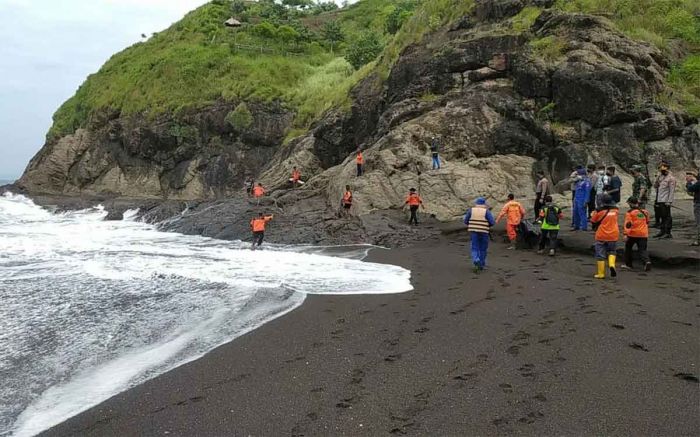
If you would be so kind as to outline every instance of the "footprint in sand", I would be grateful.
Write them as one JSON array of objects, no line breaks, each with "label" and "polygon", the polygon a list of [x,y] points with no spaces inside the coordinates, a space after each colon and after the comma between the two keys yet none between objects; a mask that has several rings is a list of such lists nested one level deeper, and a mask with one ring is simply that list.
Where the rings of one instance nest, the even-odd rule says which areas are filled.
[{"label": "footprint in sand", "polygon": [[634,342],[630,343],[629,342],[629,347],[634,348],[632,349],[640,350],[646,352],[650,351],[649,350],[646,346],[640,343]]},{"label": "footprint in sand", "polygon": [[696,383],[696,384],[700,382],[698,377],[695,375],[689,373],[685,373],[681,372],[683,373],[677,373],[672,376],[692,383]]},{"label": "footprint in sand", "polygon": [[625,329],[625,326],[620,324],[611,324],[611,327],[616,329],[621,330]]},{"label": "footprint in sand", "polygon": [[499,386],[505,394],[506,393],[512,393],[513,391],[513,389],[511,385],[507,383],[503,383],[499,384]]}]

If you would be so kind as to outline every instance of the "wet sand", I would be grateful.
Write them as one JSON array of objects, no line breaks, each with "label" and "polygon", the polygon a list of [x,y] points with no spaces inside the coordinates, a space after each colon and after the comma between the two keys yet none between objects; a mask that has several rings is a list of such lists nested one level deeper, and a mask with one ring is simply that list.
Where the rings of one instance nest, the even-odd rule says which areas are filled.
[{"label": "wet sand", "polygon": [[412,270],[415,290],[404,294],[369,296],[310,296],[302,307],[194,361],[119,395],[51,429],[46,435],[404,435],[489,435],[512,434],[541,435],[697,435],[700,428],[698,377],[700,306],[700,273],[696,268],[654,269],[650,274],[621,272],[617,279],[593,280],[594,260],[590,255],[564,254],[551,258],[524,251],[507,251],[502,243],[493,243],[487,271],[477,276],[469,270],[467,234],[459,233],[404,249],[371,251],[369,261],[397,264]]}]

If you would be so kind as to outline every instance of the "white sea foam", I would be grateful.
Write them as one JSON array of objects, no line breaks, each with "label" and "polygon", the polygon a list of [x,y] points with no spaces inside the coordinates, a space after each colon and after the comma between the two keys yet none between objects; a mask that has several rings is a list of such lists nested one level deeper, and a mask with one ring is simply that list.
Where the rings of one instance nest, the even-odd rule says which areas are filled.
[{"label": "white sea foam", "polygon": [[126,211],[123,221],[103,221],[107,213],[102,207],[53,215],[22,196],[7,194],[0,198],[0,300],[0,376],[0,435],[34,435],[134,385],[202,355],[214,348],[299,306],[307,293],[332,294],[395,293],[410,290],[410,273],[402,268],[359,261],[369,249],[367,245],[342,248],[268,246],[267,251],[247,251],[247,244],[159,232],[153,226],[136,221],[137,211]]}]

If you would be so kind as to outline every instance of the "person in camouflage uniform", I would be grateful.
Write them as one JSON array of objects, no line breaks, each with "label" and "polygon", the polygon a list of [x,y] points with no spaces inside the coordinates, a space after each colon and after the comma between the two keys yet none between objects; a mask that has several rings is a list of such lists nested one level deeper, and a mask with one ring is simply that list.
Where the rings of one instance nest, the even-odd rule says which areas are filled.
[{"label": "person in camouflage uniform", "polygon": [[645,176],[641,173],[642,167],[639,165],[635,165],[631,167],[631,172],[634,178],[634,181],[632,186],[633,192],[632,197],[638,198],[639,204],[639,208],[644,209],[648,200],[648,193],[651,185]]}]

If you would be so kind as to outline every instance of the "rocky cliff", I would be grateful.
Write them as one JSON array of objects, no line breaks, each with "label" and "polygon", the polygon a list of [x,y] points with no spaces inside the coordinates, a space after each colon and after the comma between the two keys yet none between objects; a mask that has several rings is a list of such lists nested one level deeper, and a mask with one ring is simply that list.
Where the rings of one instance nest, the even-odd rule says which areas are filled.
[{"label": "rocky cliff", "polygon": [[[562,12],[547,0],[483,0],[476,2],[470,13],[425,35],[420,41],[404,48],[385,76],[377,69],[352,88],[350,108],[329,110],[303,135],[283,144],[294,115],[281,104],[248,102],[254,119],[248,128],[236,132],[224,119],[237,104],[221,102],[206,109],[153,120],[104,112],[92,116],[89,126],[48,143],[31,162],[18,184],[33,193],[105,194],[201,201],[169,227],[176,230],[232,238],[246,234],[249,215],[261,209],[244,200],[243,181],[252,176],[273,191],[261,208],[274,209],[289,226],[308,229],[302,242],[338,241],[330,236],[349,226],[357,238],[371,234],[373,241],[381,242],[384,228],[394,228],[391,214],[376,213],[399,207],[410,186],[419,190],[430,213],[443,221],[457,217],[474,197],[484,194],[498,204],[510,191],[525,197],[533,195],[535,170],[543,169],[560,188],[574,165],[592,163],[616,165],[624,171],[634,164],[648,165],[650,175],[661,158],[671,161],[675,170],[700,166],[700,129],[696,120],[681,109],[662,104],[668,70],[674,59],[651,44],[630,40],[603,17]],[[337,219],[336,212],[345,184],[353,187],[355,202],[350,218]],[[301,189],[289,190],[286,181],[293,165],[301,168],[308,183]],[[429,144],[433,136],[440,141],[443,169],[432,171]],[[355,178],[354,150],[359,146],[365,151],[366,175]],[[523,26],[523,12],[534,12],[537,18]],[[212,217],[226,215],[225,225],[212,226]]]}]

